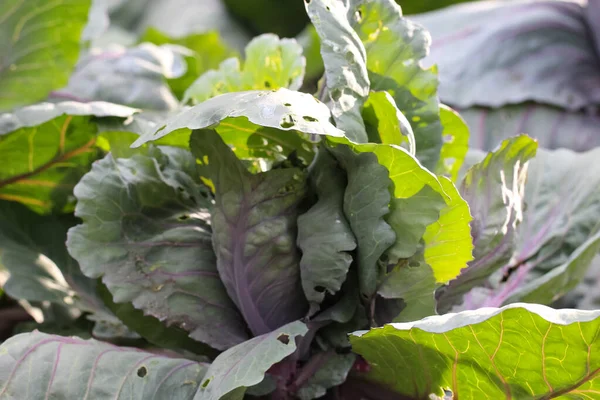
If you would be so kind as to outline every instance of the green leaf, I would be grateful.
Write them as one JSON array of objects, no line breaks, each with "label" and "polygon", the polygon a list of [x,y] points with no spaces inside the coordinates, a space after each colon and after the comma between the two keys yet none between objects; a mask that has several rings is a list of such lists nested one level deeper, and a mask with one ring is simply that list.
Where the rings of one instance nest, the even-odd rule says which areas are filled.
[{"label": "green leaf", "polygon": [[443,398],[445,389],[452,391],[453,398],[531,399],[572,398],[593,398],[599,387],[600,360],[596,355],[600,325],[600,311],[554,310],[544,306],[518,303],[498,309],[489,308],[431,317],[415,322],[392,324],[366,332],[357,332],[350,337],[354,351],[364,357],[371,367],[368,378],[394,390],[400,395],[416,399],[429,398],[432,394]]},{"label": "green leaf", "polygon": [[528,163],[536,154],[537,143],[526,135],[504,141],[496,151],[488,153],[484,160],[469,169],[460,187],[461,193],[468,203],[473,217],[471,226],[474,248],[473,254],[474,258],[458,277],[450,282],[438,295],[439,309],[446,312],[454,305],[460,303],[464,294],[474,287],[482,285],[486,282],[491,274],[508,263],[513,255],[518,239],[518,228],[523,218],[525,183],[527,177]]},{"label": "green leaf", "polygon": [[194,131],[190,145],[194,154],[204,165],[214,186],[215,202],[211,210],[212,246],[215,251],[219,276],[229,295],[243,316],[251,332],[255,335],[261,335],[303,316],[306,311],[306,300],[302,291],[299,262],[300,255],[296,247],[296,238],[298,205],[306,193],[306,179],[302,171],[296,168],[274,169],[260,174],[251,174],[222,140],[216,132],[207,129]]},{"label": "green leaf", "polygon": [[329,122],[331,113],[325,105],[310,95],[282,88],[276,91],[250,91],[224,94],[187,109],[170,119],[159,129],[142,135],[132,146],[137,147],[145,143],[157,140],[172,132],[182,129],[200,129],[214,126],[222,121],[229,122],[231,118],[242,117],[247,119],[252,129],[239,130],[235,133],[247,140],[255,133],[259,126],[285,131],[296,131],[302,133],[343,137],[343,133]]},{"label": "green leaf", "polygon": [[449,177],[453,182],[457,182],[459,174],[468,150],[469,138],[469,129],[464,119],[455,111],[449,107],[442,104],[440,107],[440,118],[443,129],[443,143],[440,154],[440,158],[436,169],[437,173],[442,174]]},{"label": "green leaf", "polygon": [[370,84],[366,66],[366,51],[359,37],[352,27],[349,20],[351,13],[346,4],[333,0],[312,0],[305,3],[307,12],[321,40],[321,54],[325,68],[324,83],[326,90],[321,98],[326,98],[337,125],[351,140],[359,143],[368,141],[363,120],[361,116],[361,109],[369,93]]},{"label": "green leaf", "polygon": [[151,149],[147,155],[139,154],[127,159],[114,159],[110,154],[96,164],[74,189],[78,201],[75,213],[84,223],[69,230],[67,245],[72,256],[79,261],[83,273],[92,278],[103,277],[103,281],[112,294],[115,303],[132,303],[134,307],[170,325],[175,325],[189,332],[192,338],[218,349],[225,349],[246,339],[247,335],[242,319],[234,305],[228,297],[217,272],[215,256],[212,248],[209,222],[210,192],[201,182],[194,157],[186,150],[165,147],[161,149]]},{"label": "green leaf", "polygon": [[393,184],[391,189],[392,199],[408,199],[416,194],[427,185],[444,198],[446,206],[440,213],[440,218],[434,223],[428,226],[423,237],[425,244],[425,261],[431,266],[434,271],[437,282],[444,283],[456,277],[472,258],[472,243],[469,224],[472,219],[466,201],[461,197],[453,183],[445,177],[437,177],[421,165],[418,160],[403,149],[397,146],[373,143],[355,144],[344,138],[336,138],[328,137],[328,141],[332,144],[341,143],[348,145],[360,153],[370,152],[376,155],[379,163],[389,171],[389,177]]},{"label": "green leaf", "polygon": [[342,167],[346,170],[348,177],[348,183],[344,195],[344,213],[355,235],[358,246],[356,253],[358,270],[360,292],[363,297],[368,300],[376,293],[379,271],[378,260],[382,255],[394,242],[396,237],[395,233],[384,218],[389,212],[389,205],[391,198],[389,188],[391,183],[388,170],[378,160],[376,154],[369,152],[355,153],[347,146],[342,145],[331,149],[334,155]]},{"label": "green leaf", "polygon": [[21,0],[4,0],[0,12],[0,112],[33,103],[44,99],[52,90],[57,89],[66,84],[73,68],[79,57],[81,35],[87,22],[91,0],[61,0],[50,2],[43,0],[31,0],[26,2]]},{"label": "green leaf", "polygon": [[187,103],[191,100],[195,105],[208,99],[224,93],[252,90],[257,90],[287,88],[294,90],[299,89],[303,81],[306,61],[302,54],[302,47],[293,39],[279,39],[275,34],[264,34],[255,38],[245,48],[246,57],[242,70],[238,58],[231,58],[223,62],[218,69],[208,71],[189,86],[185,93],[183,102]]},{"label": "green leaf", "polygon": [[437,92],[438,81],[436,68],[423,69],[419,62],[428,54],[431,38],[425,29],[402,16],[401,8],[391,0],[367,1],[363,0],[353,0],[348,14],[351,19],[352,26],[366,49],[367,68],[372,91],[388,91],[393,97],[398,108],[411,124],[416,140],[416,157],[426,167],[433,170],[437,164],[442,143],[442,130]]},{"label": "green leaf", "polygon": [[315,355],[304,367],[306,369],[311,366],[310,362],[318,363],[319,366],[317,370],[300,388],[295,395],[301,400],[310,400],[324,396],[327,390],[333,387],[343,384],[347,377],[356,359],[355,354],[337,354],[333,352],[323,352]]},{"label": "green leaf", "polygon": [[296,338],[304,336],[309,329],[302,322],[296,321],[281,327],[275,330],[242,343],[226,351],[218,356],[210,366],[200,387],[194,398],[196,400],[218,400],[227,395],[235,395],[234,398],[242,398],[244,389],[260,383],[264,378],[266,371],[271,367],[296,351]]},{"label": "green leaf", "polygon": [[302,252],[300,267],[303,291],[308,301],[319,305],[327,293],[334,294],[339,291],[345,279],[353,259],[351,253],[356,247],[356,240],[344,213],[343,207],[346,184],[346,174],[337,164],[335,158],[323,147],[319,151],[315,161],[311,168],[309,179],[310,184],[319,199],[308,211],[298,217],[298,231],[297,244]]},{"label": "green leaf", "polygon": [[67,230],[77,222],[72,216],[41,216],[15,202],[0,201],[0,263],[8,274],[8,281],[3,285],[6,293],[16,299],[37,302],[47,301],[70,305],[76,304],[84,309],[103,308],[102,302],[94,296],[95,283],[82,275],[76,262],[69,256],[64,245]]},{"label": "green leaf", "polygon": [[410,124],[406,118],[396,107],[394,100],[388,92],[383,91],[381,92],[371,92],[365,104],[362,114],[365,124],[370,142],[399,145],[404,145],[411,155],[415,155],[415,138]]},{"label": "green leaf", "polygon": [[410,321],[414,321],[432,315],[436,314],[436,305],[434,293],[439,284],[436,280],[432,268],[424,262],[421,255],[414,257],[406,263],[398,265],[386,276],[384,281],[378,290],[378,294],[387,300],[402,299],[404,306],[397,315],[393,316],[393,321],[397,322]]},{"label": "green leaf", "polygon": [[150,26],[138,41],[143,42],[149,42],[158,45],[173,44],[182,46],[194,52],[186,57],[187,69],[184,75],[178,78],[169,79],[168,82],[174,94],[179,98],[183,98],[184,93],[197,78],[208,70],[217,68],[222,61],[232,56],[236,56],[236,52],[232,50],[220,40],[218,32],[214,31],[189,35],[180,37],[171,37],[165,33]]},{"label": "green leaf", "polygon": [[127,118],[137,111],[127,107],[101,102],[87,103],[64,102],[55,104],[43,103],[18,109],[11,113],[0,115],[0,156],[4,162],[0,174],[0,199],[21,202],[36,212],[45,214],[54,211],[72,211],[71,199],[73,187],[82,175],[88,170],[91,163],[98,155],[95,117],[112,117]]},{"label": "green leaf", "polygon": [[144,352],[134,348],[118,347],[94,340],[83,340],[73,337],[64,337],[35,332],[14,336],[0,346],[0,397],[30,399],[56,398],[101,399],[109,397],[115,399],[141,399],[158,398],[191,399],[196,391],[207,368],[205,364],[161,354]]},{"label": "green leaf", "polygon": [[441,210],[447,206],[444,197],[437,192],[430,186],[424,186],[419,192],[412,196],[407,198],[392,198],[390,205],[391,210],[386,220],[396,233],[396,238],[395,242],[386,252],[388,259],[388,263],[395,264],[401,259],[407,259],[414,255],[418,248],[421,240],[426,231],[427,227],[435,222],[439,219]]},{"label": "green leaf", "polygon": [[423,237],[425,243],[424,256],[425,262],[431,266],[437,283],[445,283],[456,277],[472,258],[473,246],[470,224],[472,220],[468,204],[460,195],[453,183],[445,177],[439,177],[439,181],[445,194],[449,196],[446,207],[441,210],[439,219],[433,224],[428,226]]}]

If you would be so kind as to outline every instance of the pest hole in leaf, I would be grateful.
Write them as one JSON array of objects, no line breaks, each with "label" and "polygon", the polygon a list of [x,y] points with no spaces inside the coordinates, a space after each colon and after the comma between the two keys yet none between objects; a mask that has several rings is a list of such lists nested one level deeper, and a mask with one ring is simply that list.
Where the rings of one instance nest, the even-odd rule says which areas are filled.
[{"label": "pest hole in leaf", "polygon": [[413,268],[421,266],[419,265],[421,264],[417,261],[410,261],[408,265]]},{"label": "pest hole in leaf", "polygon": [[362,12],[361,10],[357,10],[355,13],[355,20],[360,23],[362,20]]},{"label": "pest hole in leaf", "polygon": [[448,134],[447,134],[443,136],[443,141],[446,143],[452,143],[454,141],[454,137],[452,135]]},{"label": "pest hole in leaf", "polygon": [[348,51],[347,51],[345,55],[345,59],[349,62],[351,63],[354,62],[354,56],[352,52]]},{"label": "pest hole in leaf", "polygon": [[190,218],[188,215],[182,215],[178,217],[178,220],[183,221],[184,221]]},{"label": "pest hole in leaf", "polygon": [[294,79],[290,78],[288,80],[288,86],[291,86],[293,82],[293,80]]},{"label": "pest hole in leaf", "polygon": [[145,377],[147,375],[147,371],[146,367],[142,366],[137,371],[137,376],[141,378]]},{"label": "pest hole in leaf", "polygon": [[311,2],[311,0],[305,0],[306,5],[307,4],[310,4]]},{"label": "pest hole in leaf", "polygon": [[303,118],[305,121],[312,122],[318,122],[318,119],[315,118],[310,116],[303,116]]},{"label": "pest hole in leaf", "polygon": [[330,11],[330,7],[328,6],[326,6],[326,10],[329,11]]},{"label": "pest hole in leaf", "polygon": [[315,286],[314,289],[316,292],[322,293],[327,289],[323,286],[322,286],[318,285],[320,286]]},{"label": "pest hole in leaf", "polygon": [[286,115],[280,124],[281,127],[286,129],[289,128],[293,127],[295,124],[294,120],[292,116],[293,115]]},{"label": "pest hole in leaf", "polygon": [[291,104],[289,103],[284,103],[284,106],[289,107],[291,107]]},{"label": "pest hole in leaf", "polygon": [[342,94],[341,90],[337,89],[334,89],[331,93],[331,97],[334,101],[338,101],[341,97]]},{"label": "pest hole in leaf", "polygon": [[271,88],[271,85],[269,81],[265,81],[264,84],[265,87],[267,88]]},{"label": "pest hole in leaf", "polygon": [[289,344],[290,340],[289,339],[289,335],[285,334],[280,334],[277,338],[277,340],[286,345]]},{"label": "pest hole in leaf", "polygon": [[202,388],[206,388],[210,382],[212,380],[209,378],[205,380],[202,384]]}]

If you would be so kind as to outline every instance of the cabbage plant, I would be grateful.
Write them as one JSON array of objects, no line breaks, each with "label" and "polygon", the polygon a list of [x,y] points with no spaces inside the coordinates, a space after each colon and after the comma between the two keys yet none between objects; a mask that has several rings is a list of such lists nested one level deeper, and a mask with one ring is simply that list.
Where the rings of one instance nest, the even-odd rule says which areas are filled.
[{"label": "cabbage plant", "polygon": [[[197,77],[185,91],[180,87],[192,64],[198,70],[199,51],[175,45],[142,45],[115,55],[113,68],[131,66],[132,78],[122,83],[133,89],[151,84],[171,106],[139,109],[140,91],[133,98],[102,80],[83,99],[23,105],[24,97],[6,105],[11,111],[0,115],[0,251],[3,290],[43,323],[28,325],[0,345],[0,399],[316,399],[511,399],[592,398],[599,390],[599,311],[556,310],[547,306],[573,288],[583,277],[600,244],[599,151],[578,154],[567,150],[546,151],[525,134],[507,139],[489,153],[467,152],[468,130],[460,115],[438,101],[436,69],[421,66],[432,40],[425,29],[405,18],[393,0],[305,0],[305,7],[319,37],[325,73],[315,94],[301,92],[306,62],[297,41],[266,34],[247,44],[243,60],[231,56]],[[92,73],[78,71],[60,94],[83,87]],[[18,1],[5,29],[28,25]],[[138,62],[149,54],[157,67]],[[0,88],[15,78],[0,76]]]}]

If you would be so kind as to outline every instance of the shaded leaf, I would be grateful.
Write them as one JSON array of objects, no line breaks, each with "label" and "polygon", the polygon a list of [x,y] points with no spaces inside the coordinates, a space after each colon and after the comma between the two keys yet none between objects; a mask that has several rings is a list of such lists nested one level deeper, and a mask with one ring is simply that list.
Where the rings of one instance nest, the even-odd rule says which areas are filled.
[{"label": "shaded leaf", "polygon": [[399,265],[387,275],[383,283],[378,290],[379,295],[388,300],[401,299],[404,306],[384,322],[386,323],[392,321],[398,322],[418,320],[425,317],[436,314],[436,305],[434,293],[439,284],[436,280],[432,268],[426,264],[421,255],[411,259],[407,263]]},{"label": "shaded leaf", "polygon": [[0,199],[15,201],[22,203],[38,213],[48,213],[52,211],[72,211],[72,191],[75,184],[88,169],[91,162],[98,157],[98,150],[95,145],[97,138],[96,134],[98,129],[93,117],[113,117],[124,118],[130,116],[137,111],[130,108],[107,103],[96,102],[87,104],[72,102],[66,102],[57,104],[43,103],[18,109],[13,112],[0,115],[0,156],[4,162],[0,174]]},{"label": "shaded leaf", "polygon": [[284,87],[293,90],[299,89],[303,82],[306,61],[302,54],[302,47],[293,39],[280,39],[274,34],[264,34],[253,39],[246,47],[244,64],[241,68],[238,58],[231,58],[222,62],[218,70],[207,71],[190,85],[185,92],[183,103],[187,103],[191,100],[195,105],[208,99],[224,93],[252,90],[277,89]]},{"label": "shaded leaf", "polygon": [[255,335],[264,334],[303,316],[306,311],[306,301],[302,291],[299,262],[300,256],[296,247],[296,230],[297,206],[306,193],[306,180],[303,172],[297,168],[276,169],[255,175],[250,173],[218,135],[213,130],[198,130],[192,135],[191,146],[193,153],[207,167],[208,175],[214,185],[215,203],[211,211],[212,243],[215,250],[217,270],[227,292],[245,319],[251,332]]},{"label": "shaded leaf", "polygon": [[[147,340],[150,343],[163,349],[180,350],[184,349],[195,353],[213,357],[218,354],[215,350],[204,344],[195,341],[188,336],[188,332],[176,326],[167,326],[155,317],[148,315],[144,315],[144,312],[135,308],[131,303],[114,303],[112,294],[105,285],[100,282],[98,285],[97,291],[108,308],[116,317],[117,321],[119,321],[133,332]],[[96,324],[96,333],[102,326],[106,330],[107,322],[112,322],[105,319]]]},{"label": "shaded leaf", "polygon": [[94,295],[95,283],[82,275],[78,265],[68,254],[64,244],[68,228],[76,223],[76,219],[70,216],[41,216],[15,202],[0,201],[0,263],[8,275],[8,281],[2,285],[5,292],[13,298],[35,302],[54,302],[70,306],[74,304],[88,311],[104,309],[102,302]]},{"label": "shaded leaf", "polygon": [[372,91],[388,91],[394,99],[397,107],[412,125],[416,141],[416,156],[423,165],[432,170],[437,164],[442,143],[442,127],[440,121],[437,91],[438,80],[436,68],[423,69],[420,62],[429,51],[431,38],[425,29],[402,16],[401,8],[391,0],[368,1],[364,0],[353,0],[349,15],[353,27],[360,38],[366,50],[367,67]]},{"label": "shaded leaf", "polygon": [[305,2],[307,12],[321,40],[321,45],[320,49],[325,68],[324,83],[327,90],[322,98],[326,98],[337,125],[354,142],[364,142],[368,140],[363,120],[361,116],[361,109],[369,93],[369,79],[366,67],[366,53],[363,44],[351,25],[349,18],[351,14],[350,5],[343,2],[331,0],[313,0]]},{"label": "shaded leaf", "polygon": [[300,267],[303,291],[308,301],[312,303],[320,304],[327,293],[334,294],[341,288],[353,259],[350,252],[356,248],[356,240],[344,213],[343,207],[346,184],[346,174],[337,164],[336,160],[325,148],[321,148],[309,174],[309,182],[319,200],[305,213],[298,217],[298,231],[297,244],[302,252]]},{"label": "shaded leaf", "polygon": [[273,331],[246,341],[220,354],[209,367],[201,386],[193,399],[198,400],[218,400],[232,394],[234,398],[242,398],[244,389],[260,383],[264,378],[266,372],[274,365],[293,353],[296,349],[296,338],[304,336],[308,330],[305,324],[297,321],[281,327]]},{"label": "shaded leaf", "polygon": [[183,46],[193,52],[185,57],[187,68],[185,74],[177,78],[169,79],[168,82],[174,94],[179,98],[183,98],[184,93],[200,75],[211,69],[217,68],[222,61],[229,57],[236,55],[236,52],[232,50],[220,40],[218,32],[214,31],[203,33],[190,34],[182,37],[171,37],[156,28],[150,27],[144,32],[139,41],[142,42],[149,42],[157,45],[172,44]]},{"label": "shaded leaf", "polygon": [[151,150],[148,155],[139,154],[129,158],[114,159],[111,155],[96,163],[75,188],[75,195],[78,199],[76,214],[84,223],[69,230],[67,245],[72,256],[79,261],[83,273],[92,278],[101,277],[112,294],[115,303],[132,303],[134,307],[170,325],[175,325],[189,332],[192,338],[218,349],[224,349],[243,341],[247,336],[242,319],[226,292],[217,273],[215,256],[212,248],[209,221],[209,191],[201,182],[194,157],[187,151],[173,148]]},{"label": "shaded leaf", "polygon": [[379,275],[378,259],[395,242],[396,234],[384,218],[389,212],[389,205],[391,198],[389,188],[391,184],[388,171],[379,161],[375,154],[368,152],[356,154],[349,147],[341,145],[331,149],[334,155],[342,167],[346,170],[348,177],[348,184],[345,191],[343,207],[345,215],[354,233],[358,247],[356,252],[360,293],[363,298],[368,300],[375,294]]},{"label": "shaded leaf", "polygon": [[3,343],[0,348],[0,397],[19,398],[83,398],[97,399],[109,397],[116,399],[139,399],[158,398],[191,399],[200,383],[206,369],[205,365],[193,361],[145,352],[134,348],[119,347],[94,340],[83,340],[73,337],[63,337],[35,332],[18,335]]},{"label": "shaded leaf", "polygon": [[366,332],[356,332],[350,338],[354,351],[364,357],[371,367],[368,377],[409,398],[428,398],[431,394],[443,397],[445,388],[450,390],[455,398],[492,398],[497,399],[524,398],[593,397],[599,383],[600,359],[596,356],[600,318],[600,311],[554,310],[544,306],[518,303],[498,309],[490,308],[431,317],[415,322],[392,324]]},{"label": "shaded leaf", "polygon": [[[356,359],[355,354],[337,354],[332,351],[327,353],[319,353],[313,357],[317,358],[318,368],[314,374],[300,387],[296,394],[300,400],[308,400],[323,397],[328,389],[341,385],[346,379]],[[305,368],[311,364],[306,364]]]},{"label": "shaded leaf", "polygon": [[528,162],[536,155],[537,143],[525,135],[504,141],[495,152],[488,153],[484,160],[469,169],[460,187],[461,193],[468,203],[472,214],[471,231],[474,247],[473,254],[474,258],[458,277],[452,281],[437,294],[440,310],[444,312],[449,310],[453,305],[461,302],[462,296],[474,287],[483,285],[491,274],[508,263],[512,257],[518,238],[518,228],[523,218],[525,184],[527,176]]},{"label": "shaded leaf", "polygon": [[75,71],[70,78],[67,86],[53,93],[52,98],[63,98],[86,102],[97,100],[104,101],[152,110],[171,110],[177,108],[178,104],[176,97],[171,92],[166,80],[168,78],[176,78],[184,75],[187,67],[183,57],[191,52],[184,48],[171,45],[156,46],[150,43],[146,43],[127,49],[122,47],[114,48],[109,50],[92,52],[79,62]]},{"label": "shaded leaf", "polygon": [[0,12],[0,112],[33,103],[42,100],[53,90],[61,87],[66,83],[79,56],[81,38],[91,5],[91,0],[60,0],[49,3],[45,0],[33,0],[25,2],[21,0],[4,0]]}]

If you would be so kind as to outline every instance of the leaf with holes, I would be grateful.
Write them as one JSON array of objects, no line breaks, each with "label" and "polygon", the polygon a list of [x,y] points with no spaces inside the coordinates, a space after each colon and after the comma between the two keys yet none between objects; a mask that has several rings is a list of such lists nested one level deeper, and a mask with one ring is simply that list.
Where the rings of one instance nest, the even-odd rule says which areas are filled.
[{"label": "leaf with holes", "polygon": [[201,182],[194,157],[186,150],[171,148],[149,149],[149,155],[138,154],[130,158],[115,159],[110,154],[94,165],[91,171],[85,175],[74,190],[78,201],[75,213],[84,223],[69,230],[67,245],[70,253],[78,261],[84,274],[93,278],[101,277],[111,293],[115,303],[131,302],[135,308],[170,325],[175,325],[189,332],[192,338],[221,350],[241,342],[247,338],[245,326],[236,308],[227,295],[216,269],[216,261],[211,242],[209,211],[211,206],[209,189]]},{"label": "leaf with holes", "polygon": [[305,2],[307,12],[321,40],[321,54],[324,63],[325,71],[321,98],[326,98],[338,127],[343,130],[350,139],[356,142],[368,142],[367,135],[361,113],[361,109],[369,94],[370,85],[366,67],[366,51],[358,36],[351,26],[348,17],[350,12],[347,3],[331,0],[311,0]]},{"label": "leaf with holes", "polygon": [[137,399],[162,398],[192,399],[207,369],[205,364],[163,354],[148,352],[133,348],[119,347],[100,341],[50,335],[36,331],[18,335],[0,345],[0,398],[45,399],[56,398],[99,399],[109,397],[115,399]]},{"label": "leaf with holes", "polygon": [[[276,91],[254,91],[227,93],[208,100],[198,105],[184,110],[166,121],[163,125],[144,134],[132,145],[136,147],[152,141],[164,139],[168,135],[189,137],[190,130],[212,127],[219,133],[225,142],[231,146],[239,158],[248,159],[256,164],[257,158],[261,158],[269,163],[285,160],[293,151],[308,166],[314,156],[314,143],[309,134],[341,137],[345,134],[329,122],[331,114],[328,108],[310,95],[282,88]],[[187,140],[178,140],[187,147]]]},{"label": "leaf with holes", "polygon": [[189,86],[185,93],[183,102],[197,104],[223,93],[251,90],[278,89],[284,87],[293,90],[298,90],[302,84],[305,69],[306,61],[302,54],[302,47],[293,39],[279,39],[275,34],[265,34],[254,38],[245,48],[246,57],[242,68],[237,58],[231,58],[223,61],[218,70],[207,71]]},{"label": "leaf with holes", "polygon": [[0,12],[0,112],[34,103],[44,99],[51,91],[59,88],[67,83],[70,74],[78,59],[83,30],[87,22],[92,0],[61,0],[49,2],[45,0],[4,0]]},{"label": "leaf with holes", "polygon": [[416,142],[416,156],[423,165],[432,170],[437,164],[442,143],[442,129],[437,91],[438,81],[436,67],[425,69],[421,66],[421,60],[427,55],[431,42],[430,36],[424,28],[408,19],[403,17],[400,7],[392,0],[352,0],[348,15],[353,28],[366,49],[366,58],[368,73],[371,84],[371,90],[390,92],[399,110],[406,116],[412,127]]},{"label": "leaf with holes", "polygon": [[392,324],[365,332],[355,332],[350,338],[354,350],[371,365],[366,377],[410,399],[443,398],[446,390],[450,390],[454,398],[535,399],[566,398],[593,398],[600,388],[600,359],[598,355],[598,333],[600,329],[600,311],[557,310],[538,305],[517,303],[499,309],[491,308],[430,317],[420,321]]},{"label": "leaf with holes", "polygon": [[265,374],[271,367],[296,351],[296,339],[305,335],[309,329],[304,323],[297,321],[275,329],[269,333],[254,338],[231,348],[218,356],[210,366],[193,400],[218,400],[228,395],[234,395],[234,398],[242,398],[244,389],[260,383],[264,378]]},{"label": "leaf with holes", "polygon": [[109,117],[126,118],[134,114],[136,110],[131,108],[108,103],[99,102],[87,103],[64,102],[55,104],[43,103],[18,109],[13,112],[0,115],[0,156],[3,161],[3,166],[0,170],[0,199],[20,202],[38,213],[48,213],[52,211],[72,211],[72,191],[75,184],[88,169],[90,165],[100,154],[96,146],[98,129],[96,119]]}]

